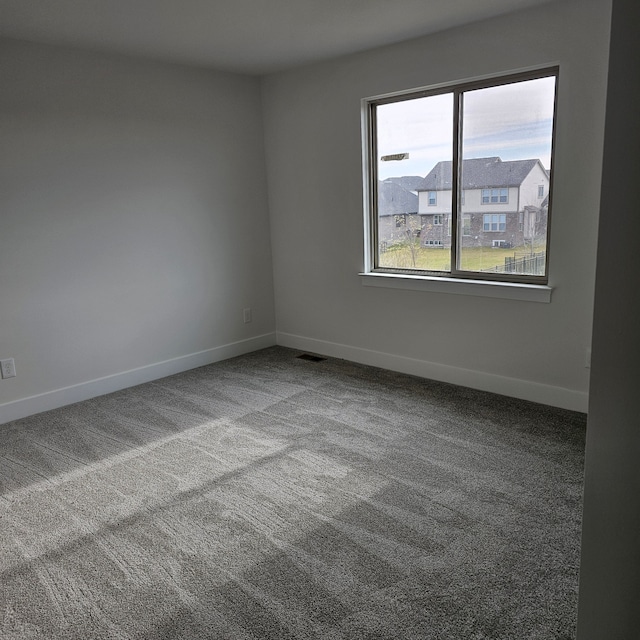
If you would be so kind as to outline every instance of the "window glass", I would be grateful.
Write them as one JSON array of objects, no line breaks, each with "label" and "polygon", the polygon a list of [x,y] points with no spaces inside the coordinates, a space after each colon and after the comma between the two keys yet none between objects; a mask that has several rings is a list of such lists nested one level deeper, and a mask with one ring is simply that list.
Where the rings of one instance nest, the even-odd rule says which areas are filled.
[{"label": "window glass", "polygon": [[427,275],[475,276],[497,280],[546,282],[550,183],[552,164],[552,145],[557,69],[463,84],[367,101],[371,141],[369,145],[370,171],[375,187],[370,218],[371,260],[369,268],[401,272],[406,270]]},{"label": "window glass", "polygon": [[[483,233],[476,236],[467,236],[462,232],[459,239],[458,268],[465,271],[484,272],[490,268],[502,273],[513,271],[519,275],[544,276],[546,272],[547,232],[548,209],[539,199],[548,183],[551,166],[552,134],[555,93],[555,76],[551,76],[467,91],[462,94],[461,188],[466,189],[472,184],[481,189],[482,209],[505,209],[507,213],[483,214]],[[503,242],[498,244],[495,239],[495,233],[501,233]],[[508,251],[495,251],[497,247]],[[509,199],[510,190],[515,196]]]},{"label": "window glass", "polygon": [[[378,179],[375,266],[390,269],[413,269],[427,271],[451,271],[450,248],[439,252],[427,251],[426,247],[443,246],[442,215],[451,211],[451,197],[438,200],[436,191],[451,183],[451,165],[453,141],[453,93],[448,93],[381,104],[376,107],[376,121],[377,175]],[[448,164],[440,173],[432,188],[419,191],[429,166],[443,160]],[[405,223],[401,230],[389,224],[389,218],[400,213],[405,217]],[[420,213],[433,213],[434,207],[438,213],[432,216],[421,216]]]},{"label": "window glass", "polygon": [[462,232],[464,236],[470,236],[471,234],[471,217],[469,214],[465,214],[464,216],[463,214],[463,225]]}]

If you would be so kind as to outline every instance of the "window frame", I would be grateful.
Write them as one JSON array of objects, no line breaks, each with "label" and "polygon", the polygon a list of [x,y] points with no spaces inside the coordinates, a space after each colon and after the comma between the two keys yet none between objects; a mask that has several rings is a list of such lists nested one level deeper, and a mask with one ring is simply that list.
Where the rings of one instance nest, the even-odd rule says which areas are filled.
[{"label": "window frame", "polygon": [[472,236],[471,221],[471,213],[462,213],[462,237],[468,237]]},{"label": "window frame", "polygon": [[[550,257],[550,234],[552,214],[552,203],[557,114],[558,90],[560,70],[558,65],[536,68],[524,71],[488,76],[474,80],[437,85],[366,98],[362,100],[363,163],[365,196],[365,267],[363,275],[390,276],[398,277],[404,275],[415,279],[456,281],[497,283],[503,285],[538,285],[548,290]],[[546,77],[555,78],[550,157],[547,223],[545,273],[539,276],[531,275],[492,273],[464,270],[459,267],[462,236],[457,230],[463,223],[463,196],[461,186],[463,126],[462,117],[464,92],[539,79]],[[378,181],[376,108],[381,105],[419,98],[439,95],[453,93],[452,205],[450,215],[451,223],[451,271],[435,271],[382,267],[378,265],[377,185]],[[507,189],[507,204],[510,195]],[[504,202],[488,204],[506,204]]]},{"label": "window frame", "polygon": [[[483,216],[483,233],[505,233],[507,224],[506,213],[484,213]],[[491,228],[496,224],[498,228]],[[490,221],[487,223],[487,218]],[[501,224],[503,228],[500,228]]]},{"label": "window frame", "polygon": [[[481,205],[502,204],[509,204],[509,188],[487,188],[481,190]],[[486,192],[488,195],[484,196]]]}]

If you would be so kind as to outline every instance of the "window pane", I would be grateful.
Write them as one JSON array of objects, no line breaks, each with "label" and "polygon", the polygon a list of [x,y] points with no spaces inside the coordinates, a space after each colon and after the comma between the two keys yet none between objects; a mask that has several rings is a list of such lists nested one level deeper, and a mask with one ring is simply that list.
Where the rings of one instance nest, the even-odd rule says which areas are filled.
[{"label": "window pane", "polygon": [[[415,98],[376,106],[376,132],[378,189],[377,252],[376,267],[449,272],[451,268],[451,239],[443,222],[445,217],[451,215],[452,152],[453,144],[453,93]],[[401,227],[396,227],[395,220],[400,214],[405,222]]]},{"label": "window pane", "polygon": [[469,271],[544,276],[546,262],[549,179],[555,88],[555,76],[463,92],[462,101],[462,160],[460,188],[467,192],[461,213],[469,217],[469,224],[459,225],[459,248],[458,269]]},{"label": "window pane", "polygon": [[[374,189],[368,237],[375,240],[367,267],[449,274],[455,277],[468,277],[468,273],[492,272],[497,280],[546,282],[549,195],[556,70],[548,70],[551,76],[533,79],[525,74],[485,83],[472,82],[454,86],[447,93],[425,90],[368,100],[372,138],[367,141],[370,154],[369,175],[374,176]],[[451,191],[457,173],[458,195]],[[454,154],[454,137],[459,144],[459,154]],[[459,119],[454,136],[454,111]],[[455,225],[457,238],[450,236]],[[453,167],[453,155],[459,162]]]}]

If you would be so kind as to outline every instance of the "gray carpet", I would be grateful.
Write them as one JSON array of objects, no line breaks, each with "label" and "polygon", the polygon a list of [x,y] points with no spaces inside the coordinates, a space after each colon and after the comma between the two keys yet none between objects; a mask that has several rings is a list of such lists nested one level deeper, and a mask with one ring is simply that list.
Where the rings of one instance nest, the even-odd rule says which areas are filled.
[{"label": "gray carpet", "polygon": [[0,426],[0,639],[12,639],[349,639],[567,639],[575,637],[585,415],[329,359],[317,363],[297,358],[298,352],[276,347]]}]

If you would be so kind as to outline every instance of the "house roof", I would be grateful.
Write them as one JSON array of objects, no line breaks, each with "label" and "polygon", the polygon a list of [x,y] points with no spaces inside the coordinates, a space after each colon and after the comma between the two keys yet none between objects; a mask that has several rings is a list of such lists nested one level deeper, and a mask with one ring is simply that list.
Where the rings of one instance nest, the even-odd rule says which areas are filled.
[{"label": "house roof", "polygon": [[378,181],[378,216],[387,216],[408,213],[415,214],[418,210],[418,196],[407,189],[392,181]]},{"label": "house roof", "polygon": [[399,185],[405,189],[412,191],[416,191],[421,183],[423,182],[424,178],[423,176],[402,176],[400,177],[393,177],[387,178],[382,182],[392,182]]},{"label": "house roof", "polygon": [[[538,159],[531,159],[511,161],[503,161],[498,157],[481,158],[464,160],[462,167],[462,189],[493,188],[519,186],[539,161]],[[452,190],[452,161],[442,161],[437,163],[417,188],[418,191]]]}]

